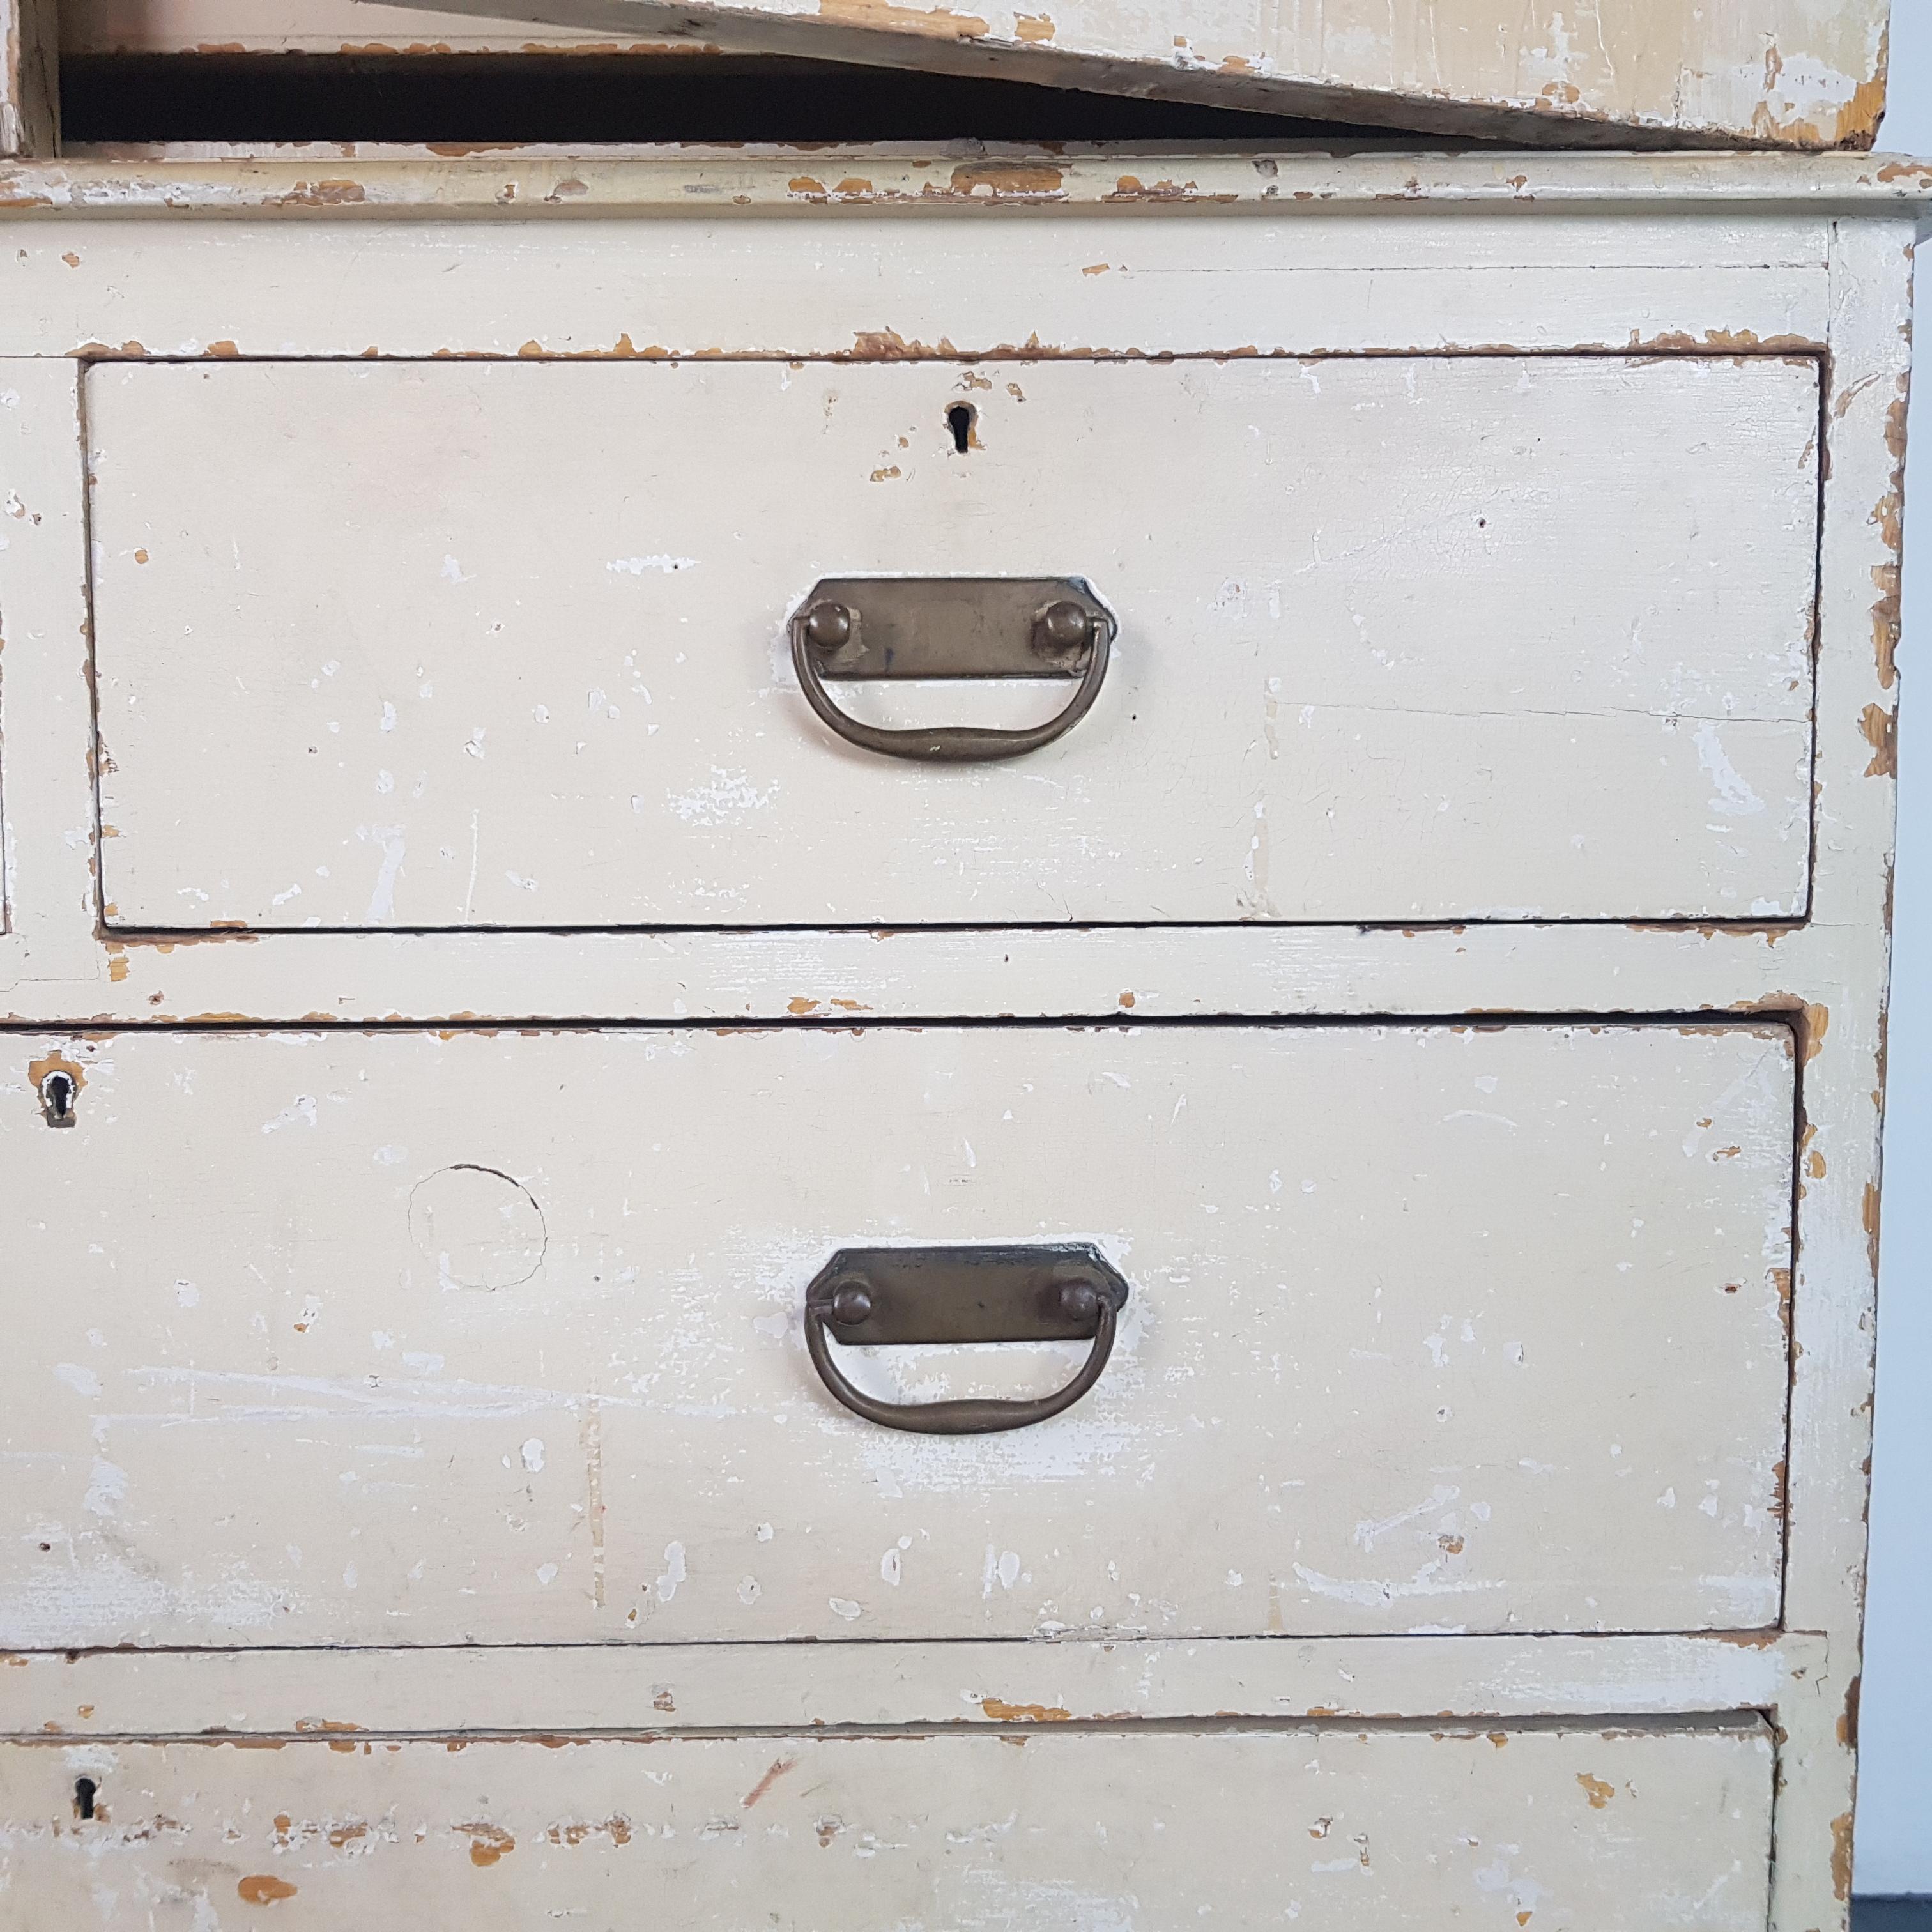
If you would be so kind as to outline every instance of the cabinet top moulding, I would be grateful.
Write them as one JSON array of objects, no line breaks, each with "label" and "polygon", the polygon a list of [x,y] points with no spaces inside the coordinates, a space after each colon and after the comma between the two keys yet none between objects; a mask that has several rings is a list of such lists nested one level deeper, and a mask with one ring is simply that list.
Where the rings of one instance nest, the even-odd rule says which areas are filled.
[{"label": "cabinet top moulding", "polygon": [[210,157],[160,148],[129,154],[0,164],[0,214],[182,218],[185,215],[572,218],[749,211],[1033,209],[1093,212],[1201,207],[1282,215],[1334,211],[1664,209],[1689,214],[1748,208],[1905,216],[1932,202],[1932,162],[1892,155],[1377,154],[863,144],[839,148],[686,147],[576,152],[513,148],[452,157],[426,148],[229,151]]}]

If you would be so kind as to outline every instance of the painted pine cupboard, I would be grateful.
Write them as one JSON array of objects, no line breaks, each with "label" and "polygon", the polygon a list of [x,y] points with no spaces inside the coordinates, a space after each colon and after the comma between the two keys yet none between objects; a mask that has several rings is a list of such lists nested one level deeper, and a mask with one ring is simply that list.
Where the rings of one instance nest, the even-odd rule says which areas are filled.
[{"label": "painted pine cupboard", "polygon": [[5,164],[0,316],[0,1169],[10,1343],[0,1378],[0,1923],[92,1928],[531,1923],[884,1928],[1840,1928],[1849,1887],[1884,1025],[1910,256],[1932,171],[1886,158],[886,150],[76,154]]}]

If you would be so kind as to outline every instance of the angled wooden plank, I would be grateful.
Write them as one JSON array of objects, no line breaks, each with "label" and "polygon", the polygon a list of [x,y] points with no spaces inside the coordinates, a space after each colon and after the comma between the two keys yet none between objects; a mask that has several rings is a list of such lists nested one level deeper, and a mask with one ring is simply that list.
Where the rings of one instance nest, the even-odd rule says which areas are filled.
[{"label": "angled wooden plank", "polygon": [[1129,0],[1019,0],[995,7],[969,0],[446,0],[450,10],[632,34],[682,36],[741,48],[948,72],[987,74],[1108,92],[1162,96],[1319,118],[1564,143],[1747,144],[1811,148],[1870,146],[1883,111],[1888,0],[1742,0],[1722,9],[1676,0],[1581,10],[1562,0],[1499,9],[1492,0],[1338,0],[1287,8],[1266,0],[1208,0],[1150,8]]}]

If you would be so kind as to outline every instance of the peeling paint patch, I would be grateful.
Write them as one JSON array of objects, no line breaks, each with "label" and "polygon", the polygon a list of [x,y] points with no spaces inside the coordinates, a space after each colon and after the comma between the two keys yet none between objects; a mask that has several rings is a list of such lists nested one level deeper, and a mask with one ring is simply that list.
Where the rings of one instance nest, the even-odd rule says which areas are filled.
[{"label": "peeling paint patch", "polygon": [[516,1840],[509,1833],[494,1825],[482,1822],[457,1825],[454,1828],[470,1838],[469,1855],[472,1864],[479,1868],[491,1867],[515,1848]]},{"label": "peeling paint patch", "polygon": [[1861,731],[1872,748],[1872,755],[1864,770],[1864,776],[1897,777],[1897,712],[1875,703],[1866,705],[1859,719]]},{"label": "peeling paint patch", "polygon": [[1046,1723],[1069,1721],[1072,1714],[1068,1708],[1057,1706],[1048,1706],[1036,1703],[1012,1703],[992,1696],[980,1699],[981,1709],[986,1718],[997,1722]]}]

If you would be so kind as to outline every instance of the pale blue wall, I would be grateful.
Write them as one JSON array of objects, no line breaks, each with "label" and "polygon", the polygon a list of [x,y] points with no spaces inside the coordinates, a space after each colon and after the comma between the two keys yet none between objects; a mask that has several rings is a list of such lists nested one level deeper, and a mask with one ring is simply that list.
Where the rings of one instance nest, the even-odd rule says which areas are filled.
[{"label": "pale blue wall", "polygon": [[[1919,369],[1910,422],[1898,861],[1879,1328],[1879,1374],[1870,1578],[1861,1730],[1864,1754],[1856,1845],[1856,1888],[1862,1894],[1932,1893],[1932,244],[1920,252]],[[1883,148],[1932,155],[1932,0],[1894,0],[1889,110],[1880,136]]]}]

